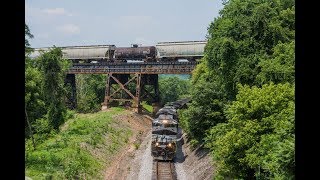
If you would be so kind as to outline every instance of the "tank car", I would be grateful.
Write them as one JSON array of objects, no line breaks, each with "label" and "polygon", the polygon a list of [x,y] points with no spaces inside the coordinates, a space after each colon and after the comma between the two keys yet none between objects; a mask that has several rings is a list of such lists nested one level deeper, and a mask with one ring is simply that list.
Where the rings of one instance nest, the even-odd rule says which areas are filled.
[{"label": "tank car", "polygon": [[152,125],[152,133],[151,150],[151,154],[155,160],[171,160],[175,157],[177,146],[177,144],[178,122],[173,118],[173,115],[169,114],[160,114],[158,118],[154,119]]},{"label": "tank car", "polygon": [[136,44],[135,44],[131,46],[133,47],[117,47],[115,50],[115,54],[114,56],[116,60],[139,60],[147,62],[154,61],[155,61],[156,55],[156,48],[153,46],[146,46],[140,47]]},{"label": "tank car", "polygon": [[157,54],[157,60],[160,61],[176,61],[179,59],[186,59],[190,61],[194,61],[203,57],[205,45],[206,45],[207,41],[181,41],[179,42],[159,42],[156,44]]}]

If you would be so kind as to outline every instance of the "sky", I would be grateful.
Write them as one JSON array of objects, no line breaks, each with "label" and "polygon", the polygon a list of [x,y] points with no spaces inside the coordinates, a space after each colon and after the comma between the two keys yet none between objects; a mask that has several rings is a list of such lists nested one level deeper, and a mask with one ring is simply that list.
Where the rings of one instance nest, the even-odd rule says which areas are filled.
[{"label": "sky", "polygon": [[106,45],[115,45],[118,47],[129,47],[133,44],[137,43],[143,46],[154,45],[158,42],[171,41],[197,41],[206,39],[207,29],[210,23],[219,15],[219,11],[223,8],[222,0],[90,0],[25,0],[25,21],[34,37],[29,41],[32,48],[59,46]]}]

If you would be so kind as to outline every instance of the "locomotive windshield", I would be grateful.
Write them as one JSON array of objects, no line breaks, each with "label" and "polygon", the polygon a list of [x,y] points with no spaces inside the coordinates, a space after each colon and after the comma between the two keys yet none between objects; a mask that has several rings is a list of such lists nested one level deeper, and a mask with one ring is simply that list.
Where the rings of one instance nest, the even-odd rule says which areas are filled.
[{"label": "locomotive windshield", "polygon": [[153,129],[152,134],[167,135],[177,135],[177,132],[167,129],[163,129],[159,130],[154,130]]},{"label": "locomotive windshield", "polygon": [[169,114],[168,115],[162,114],[158,116],[160,117],[159,118],[160,120],[173,119],[173,115]]},{"label": "locomotive windshield", "polygon": [[175,124],[163,124],[163,127],[166,128],[174,128],[178,126]]},{"label": "locomotive windshield", "polygon": [[177,124],[167,123],[153,122],[152,125],[154,127],[158,127],[161,128],[159,127],[164,128],[176,128],[179,126]]}]

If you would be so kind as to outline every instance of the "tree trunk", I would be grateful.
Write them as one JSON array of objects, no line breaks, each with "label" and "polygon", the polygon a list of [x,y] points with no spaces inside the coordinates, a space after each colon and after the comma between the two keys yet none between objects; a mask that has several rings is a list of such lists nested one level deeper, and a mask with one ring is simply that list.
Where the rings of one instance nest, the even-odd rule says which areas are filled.
[{"label": "tree trunk", "polygon": [[26,108],[25,106],[25,114],[29,129],[31,134],[31,138],[33,143],[34,150],[36,150],[36,147],[35,142],[33,136],[33,134],[30,123],[29,122],[27,113]]}]

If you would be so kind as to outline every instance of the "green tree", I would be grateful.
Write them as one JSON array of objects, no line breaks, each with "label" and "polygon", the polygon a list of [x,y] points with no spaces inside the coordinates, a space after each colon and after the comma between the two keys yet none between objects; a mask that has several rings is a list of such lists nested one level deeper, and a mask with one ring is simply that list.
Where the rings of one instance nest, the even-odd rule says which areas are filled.
[{"label": "green tree", "polygon": [[223,90],[218,82],[217,76],[212,75],[205,64],[205,63],[198,65],[193,73],[192,80],[192,85],[190,90],[190,94],[192,102],[188,104],[188,108],[185,110],[180,110],[179,112],[181,125],[184,129],[191,137],[201,143],[205,136],[205,132],[218,123],[224,122],[225,118],[223,113],[223,109],[226,103],[226,99]]},{"label": "green tree", "polygon": [[64,86],[64,79],[66,75],[66,71],[68,67],[68,63],[67,60],[62,59],[62,52],[60,48],[55,47],[51,50],[43,53],[40,57],[41,66],[40,66],[43,77],[43,92],[45,96],[46,104],[48,111],[48,120],[50,124],[54,129],[58,130],[60,125],[64,122],[66,110],[65,101],[65,94],[66,94]]},{"label": "green tree", "polygon": [[188,94],[189,86],[190,88],[189,82],[188,80],[184,80],[179,78],[175,76],[171,77],[159,78],[159,84],[160,100],[162,104],[166,104],[164,103],[175,101],[182,97],[184,95]]},{"label": "green tree", "polygon": [[30,39],[34,37],[31,33],[29,28],[27,24],[25,24],[25,51],[27,55],[28,53],[32,52],[32,50],[30,46],[30,44],[28,40],[28,38]]},{"label": "green tree", "polygon": [[76,79],[77,91],[77,110],[82,113],[95,112],[101,109],[101,103],[104,101],[106,81],[106,76],[104,75],[77,75]]},{"label": "green tree", "polygon": [[[228,0],[223,2],[224,6],[219,15],[208,27],[207,43],[202,61],[193,72],[191,89],[192,101],[189,105],[188,109],[181,112],[181,124],[190,135],[198,141],[207,136],[206,141],[207,147],[211,148],[213,156],[217,162],[218,178],[228,177],[249,179],[254,177],[267,178],[276,178],[293,177],[294,163],[293,159],[294,150],[293,146],[294,134],[292,127],[294,108],[293,92],[294,80],[295,17],[295,6],[293,0]],[[235,108],[239,101],[244,101],[248,97],[249,107]],[[278,98],[283,98],[283,92],[289,100],[285,98],[278,102]],[[265,118],[273,122],[266,125]],[[237,88],[236,84],[241,84],[245,86]],[[253,106],[260,108],[253,110]],[[285,133],[280,135],[279,131]],[[263,90],[256,90],[262,87]],[[276,110],[283,110],[281,113]],[[237,109],[232,112],[232,108]]]},{"label": "green tree", "polygon": [[257,84],[262,84],[270,82],[278,83],[283,82],[287,82],[294,83],[295,79],[294,72],[295,74],[294,67],[295,63],[294,50],[294,41],[293,41],[289,43],[280,43],[275,46],[273,54],[270,57],[265,59],[261,58],[261,60],[258,65],[258,67],[262,69],[261,70],[257,76]]},{"label": "green tree", "polygon": [[[278,76],[278,66],[268,66],[266,62],[262,63],[261,61],[272,61],[272,59],[277,59],[277,52],[281,47],[274,48],[279,44],[285,43],[286,44],[281,46],[287,46],[287,52],[294,50],[294,46],[290,43],[294,40],[295,24],[294,17],[295,13],[294,0],[286,0],[282,1],[278,0],[232,0],[224,2],[225,6],[220,12],[220,16],[211,23],[208,29],[208,42],[205,51],[206,59],[210,68],[219,76],[223,83],[229,99],[234,100],[236,93],[236,83],[252,85],[260,85],[261,80],[267,82],[274,79],[274,76]],[[288,55],[286,63],[281,64],[281,67],[287,69],[292,72],[293,56]],[[285,73],[291,77],[281,78],[276,82],[292,82],[293,73]],[[268,74],[264,77],[269,79],[265,79],[255,80],[261,71],[261,69],[265,71],[268,69]],[[267,68],[277,68],[272,70]],[[288,47],[286,43],[289,43]]]},{"label": "green tree", "polygon": [[[200,94],[205,93],[207,97],[211,97],[215,99],[215,104],[227,104],[235,99],[237,92],[236,84],[239,83],[243,84],[260,86],[267,82],[282,83],[287,82],[294,83],[294,13],[294,1],[290,0],[281,1],[277,0],[268,1],[266,0],[232,0],[224,2],[224,7],[220,12],[220,16],[211,23],[208,29],[208,42],[205,48],[204,58],[194,71],[192,75],[192,85],[191,91],[194,95],[192,97],[193,103],[190,104],[185,116],[182,114],[188,132],[199,140],[206,135],[200,135],[205,129],[209,129],[218,122],[222,122],[224,118],[220,118],[223,114],[222,110],[224,105],[218,108],[210,108],[213,101],[209,102],[206,98],[199,100]],[[220,112],[217,119],[207,116],[207,109],[211,110],[214,112]]]},{"label": "green tree", "polygon": [[28,114],[28,118],[30,122],[31,123],[35,121],[37,119],[42,117],[46,114],[45,101],[43,92],[41,88],[43,85],[43,78],[41,73],[38,68],[31,65],[30,59],[27,59],[25,74],[25,100],[26,110]]},{"label": "green tree", "polygon": [[295,165],[294,156],[294,97],[294,87],[288,83],[276,85],[272,83],[263,85],[262,88],[245,86],[239,85],[239,92],[235,101],[229,106],[225,112],[228,120],[227,123],[221,123],[211,129],[206,139],[206,146],[212,150],[212,154],[217,163],[218,177],[225,177],[249,179],[253,177],[267,179],[273,178],[280,179],[292,179],[294,176],[294,169]]},{"label": "green tree", "polygon": [[[182,125],[192,138],[196,139],[200,143],[205,136],[205,132],[213,126],[220,122],[224,122],[225,118],[223,114],[223,109],[224,105],[222,99],[223,94],[215,91],[215,87],[211,84],[199,83],[194,89],[192,96],[192,101],[190,105],[189,103],[189,108],[181,113],[181,121]],[[203,103],[207,101],[207,105],[203,105],[199,106],[199,102]],[[200,86],[205,84],[207,86]]]},{"label": "green tree", "polygon": [[34,120],[42,116],[43,112],[43,104],[44,104],[41,98],[39,86],[41,82],[39,74],[36,68],[31,66],[29,55],[32,51],[32,50],[28,41],[28,37],[29,39],[33,38],[33,36],[30,31],[28,26],[25,23],[25,78],[25,118],[27,123],[25,125],[25,137],[27,138],[31,137],[32,139],[33,147],[35,150],[36,146],[35,141],[33,136],[32,123]]}]

